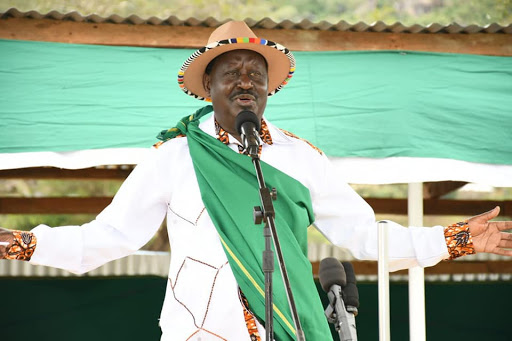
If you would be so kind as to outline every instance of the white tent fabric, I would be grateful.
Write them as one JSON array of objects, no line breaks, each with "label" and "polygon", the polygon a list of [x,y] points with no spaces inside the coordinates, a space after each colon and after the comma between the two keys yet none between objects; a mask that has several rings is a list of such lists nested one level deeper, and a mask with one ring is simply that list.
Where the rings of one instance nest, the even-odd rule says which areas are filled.
[{"label": "white tent fabric", "polygon": [[[380,184],[403,183],[434,181],[463,181],[482,184],[497,187],[512,187],[512,166],[475,163],[459,160],[431,158],[395,157],[378,159],[370,158],[350,158],[330,157],[337,172],[344,181],[355,184]],[[143,160],[149,148],[134,148],[128,149],[120,148],[118,149],[109,149],[63,152],[35,152],[8,154],[0,154],[0,164],[2,169],[11,169],[46,166],[68,169],[77,169],[93,167],[101,165],[113,165],[136,164]]]}]

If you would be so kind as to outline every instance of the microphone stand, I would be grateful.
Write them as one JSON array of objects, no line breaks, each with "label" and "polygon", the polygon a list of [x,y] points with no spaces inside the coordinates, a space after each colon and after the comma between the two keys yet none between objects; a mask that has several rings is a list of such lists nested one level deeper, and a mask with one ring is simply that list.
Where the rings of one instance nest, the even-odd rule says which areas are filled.
[{"label": "microphone stand", "polygon": [[273,241],[287,297],[296,331],[297,341],[305,341],[305,337],[304,332],[301,326],[291,288],[275,225],[275,213],[272,201],[277,199],[277,192],[274,187],[271,192],[265,185],[258,152],[259,146],[250,145],[247,149],[255,168],[259,186],[260,200],[262,206],[254,207],[253,215],[255,224],[259,225],[265,218],[265,225],[263,231],[265,242],[265,249],[263,252],[263,262],[262,266],[265,277],[265,317],[266,341],[273,341],[273,319],[272,274],[274,270],[274,256],[271,247],[271,236]]},{"label": "microphone stand", "polygon": [[338,284],[333,286],[327,295],[330,303],[326,309],[325,312],[328,322],[333,323],[341,341],[357,341],[357,337],[354,314],[353,315],[353,310],[357,308],[348,309],[343,301],[341,294],[341,288]]}]

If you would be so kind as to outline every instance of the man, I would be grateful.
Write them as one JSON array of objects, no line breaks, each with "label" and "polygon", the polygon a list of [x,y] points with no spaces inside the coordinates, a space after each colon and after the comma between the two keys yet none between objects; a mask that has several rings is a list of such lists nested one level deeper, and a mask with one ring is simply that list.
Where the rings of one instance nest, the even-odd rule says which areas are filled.
[{"label": "man", "polygon": [[[172,254],[166,295],[161,315],[162,340],[264,340],[264,321],[263,276],[261,270],[262,232],[252,221],[252,207],[259,203],[257,185],[253,167],[235,128],[235,119],[242,110],[251,110],[262,123],[260,133],[262,142],[259,152],[267,186],[277,188],[276,224],[289,270],[291,285],[307,340],[328,340],[330,335],[320,302],[315,291],[307,258],[306,229],[313,222],[333,243],[350,249],[356,258],[377,259],[377,231],[373,211],[348,185],[340,182],[322,152],[307,142],[275,127],[263,118],[268,97],[281,89],[296,71],[293,55],[283,46],[259,38],[242,22],[230,22],[213,31],[207,46],[195,52],[183,65],[179,73],[179,84],[187,94],[213,103],[178,122],[177,126],[161,133],[159,137],[163,142],[158,143],[147,159],[136,167],[119,191],[111,204],[93,221],[85,225],[50,228],[41,225],[29,232],[1,230],[0,240],[8,245],[0,246],[0,258],[28,260],[32,263],[62,268],[78,273],[89,271],[109,261],[135,252],[151,238],[166,214]],[[476,252],[489,252],[511,256],[512,235],[500,231],[512,228],[512,222],[488,222],[499,214],[499,207],[491,211],[445,228],[403,227],[390,222],[390,270],[396,270],[417,265],[432,266],[442,260]],[[293,340],[295,333],[278,271],[275,275],[275,340]]]}]

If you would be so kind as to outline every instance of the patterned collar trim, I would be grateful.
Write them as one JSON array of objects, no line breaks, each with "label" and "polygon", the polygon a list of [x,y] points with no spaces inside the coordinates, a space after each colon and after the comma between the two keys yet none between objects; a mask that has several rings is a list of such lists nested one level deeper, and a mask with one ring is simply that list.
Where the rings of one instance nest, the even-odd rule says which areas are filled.
[{"label": "patterned collar trim", "polygon": [[[261,122],[260,137],[263,142],[269,145],[273,144],[272,138],[265,120],[262,119]],[[222,128],[218,123],[216,119],[215,120],[215,130],[217,135],[217,139],[227,145],[230,143],[229,137],[229,133]]]}]

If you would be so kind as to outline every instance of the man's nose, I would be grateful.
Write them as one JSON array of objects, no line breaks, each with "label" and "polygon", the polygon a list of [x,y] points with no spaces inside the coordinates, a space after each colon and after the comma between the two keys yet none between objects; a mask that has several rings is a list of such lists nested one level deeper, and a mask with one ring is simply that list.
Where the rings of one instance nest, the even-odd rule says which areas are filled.
[{"label": "man's nose", "polygon": [[247,73],[241,73],[239,79],[238,86],[243,89],[248,89],[253,87],[252,81]]}]

